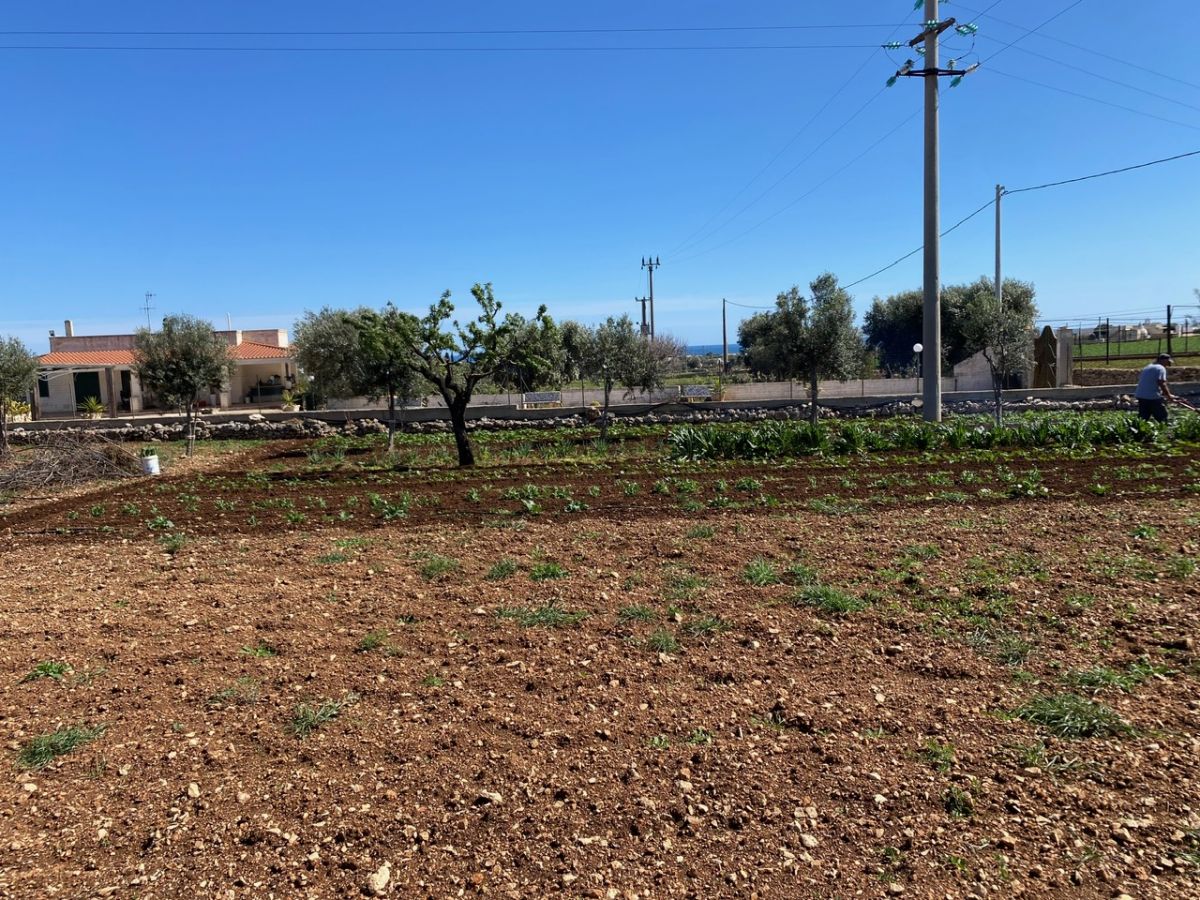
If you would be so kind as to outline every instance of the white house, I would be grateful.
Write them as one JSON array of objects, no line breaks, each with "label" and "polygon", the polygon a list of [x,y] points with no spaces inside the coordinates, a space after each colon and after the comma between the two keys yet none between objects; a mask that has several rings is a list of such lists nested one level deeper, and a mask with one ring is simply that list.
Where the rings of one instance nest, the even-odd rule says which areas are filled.
[{"label": "white house", "polygon": [[[74,416],[86,398],[96,398],[113,417],[123,412],[138,412],[154,405],[154,398],[144,391],[134,371],[134,335],[75,336],[72,322],[67,320],[63,337],[50,334],[50,352],[39,357],[39,369],[35,399],[38,417]],[[286,329],[214,331],[228,343],[236,368],[232,381],[207,399],[207,406],[222,408],[243,404],[278,405],[283,390],[295,385],[296,365],[290,349]]]}]

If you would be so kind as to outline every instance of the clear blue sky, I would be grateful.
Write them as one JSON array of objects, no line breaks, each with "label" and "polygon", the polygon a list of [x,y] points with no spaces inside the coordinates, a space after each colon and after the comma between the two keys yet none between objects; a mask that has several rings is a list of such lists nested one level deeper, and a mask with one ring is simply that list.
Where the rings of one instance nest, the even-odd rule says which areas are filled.
[{"label": "clear blue sky", "polygon": [[[550,47],[545,52],[350,52],[0,50],[4,137],[0,147],[4,202],[0,228],[0,328],[44,351],[47,330],[72,317],[80,332],[128,331],[140,324],[143,291],[155,291],[156,317],[181,310],[244,327],[288,326],[307,308],[387,302],[420,311],[448,287],[465,310],[473,281],[492,281],[508,308],[527,313],[544,301],[555,317],[592,321],[611,313],[638,313],[632,298],[646,291],[640,256],[659,254],[657,325],[694,344],[720,341],[720,298],[763,306],[780,290],[830,269],[849,283],[921,244],[921,118],[921,82],[907,78],[875,98],[897,64],[870,47],[916,34],[911,0],[879,0],[835,6],[776,1],[577,4],[531,0],[398,4],[210,0],[202,4],[45,0],[6,7],[2,28],[12,31],[373,31],[863,25],[871,28],[503,35],[279,36],[0,35],[2,45],[322,47]],[[1200,148],[1200,6],[1191,0],[1157,3],[1143,14],[1111,0],[1001,0],[980,23],[975,59],[998,51],[1029,28],[1066,12],[943,94],[943,224],[947,226],[989,200],[998,181],[1016,189]],[[1197,303],[1191,289],[1200,285],[1199,157],[1125,175],[1005,199],[1005,273],[1035,281],[1043,316],[1062,319]],[[992,270],[992,214],[988,210],[943,240],[943,280],[969,280]],[[920,285],[920,254],[853,290],[860,312],[877,296]],[[574,50],[561,48],[843,44],[837,49],[681,50]],[[1123,107],[1116,108],[1005,77],[1010,72]],[[1051,37],[1148,67],[1167,78],[1089,53]],[[680,249],[710,219],[716,234]],[[726,225],[725,220],[769,187],[767,194]],[[746,183],[776,156],[769,170],[740,195]],[[956,3],[942,14],[973,18]]]}]

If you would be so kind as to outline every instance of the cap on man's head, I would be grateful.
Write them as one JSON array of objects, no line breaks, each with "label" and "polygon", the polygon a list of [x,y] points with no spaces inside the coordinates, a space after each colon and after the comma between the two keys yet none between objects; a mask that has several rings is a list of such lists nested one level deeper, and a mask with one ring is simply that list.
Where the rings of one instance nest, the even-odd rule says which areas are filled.
[{"label": "cap on man's head", "polygon": [[1163,353],[1158,355],[1156,362],[1162,364],[1173,365],[1173,358],[1168,353]]}]

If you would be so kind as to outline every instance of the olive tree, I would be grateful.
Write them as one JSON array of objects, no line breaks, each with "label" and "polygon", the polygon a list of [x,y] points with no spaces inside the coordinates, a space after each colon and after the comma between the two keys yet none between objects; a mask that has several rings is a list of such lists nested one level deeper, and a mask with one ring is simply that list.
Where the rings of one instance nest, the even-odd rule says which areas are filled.
[{"label": "olive tree", "polygon": [[379,312],[363,307],[353,310],[323,309],[319,312],[307,312],[293,327],[293,346],[298,365],[319,395],[344,399],[356,396],[388,399],[388,452],[394,449],[398,405],[402,408],[411,404],[417,396],[421,384],[413,368],[412,354],[407,342],[407,323],[393,305],[389,304]]},{"label": "olive tree", "polygon": [[180,314],[166,317],[160,332],[140,328],[134,337],[134,367],[139,379],[156,394],[163,403],[186,411],[187,455],[194,451],[196,403],[198,398],[223,386],[232,376],[234,369],[227,342],[214,332],[211,323],[190,315]]},{"label": "olive tree", "polygon": [[1027,283],[1013,283],[1015,301],[1009,301],[1009,281],[1005,281],[1002,300],[998,302],[991,282],[984,278],[967,287],[962,313],[964,338],[968,346],[976,347],[988,365],[992,381],[995,420],[997,425],[1002,423],[1003,390],[1010,379],[1027,371],[1030,364],[1032,351],[1032,331],[1037,311],[1032,302],[1033,286]]},{"label": "olive tree", "polygon": [[454,308],[447,290],[422,318],[406,313],[399,314],[414,371],[442,395],[449,413],[460,466],[472,466],[475,462],[466,424],[466,410],[477,385],[484,379],[495,379],[500,373],[520,370],[531,388],[556,382],[561,373],[554,368],[561,351],[561,342],[554,324],[542,306],[531,321],[512,313],[501,316],[502,303],[496,300],[491,283],[474,285],[471,292],[479,308],[478,317],[465,323],[453,318]]},{"label": "olive tree", "polygon": [[0,456],[9,452],[8,435],[8,424],[11,410],[28,395],[37,373],[38,363],[36,358],[28,349],[21,340],[15,337],[0,338]]},{"label": "olive tree", "polygon": [[600,382],[604,397],[600,421],[601,440],[606,437],[610,419],[609,412],[612,389],[619,384],[630,392],[641,390],[649,392],[662,386],[665,372],[665,364],[675,347],[669,339],[650,341],[637,332],[628,314],[617,318],[610,317],[604,322],[583,332],[580,356],[580,371],[583,376]]},{"label": "olive tree", "polygon": [[803,379],[808,382],[810,391],[810,421],[817,423],[819,382],[826,379],[846,380],[862,372],[864,351],[860,333],[853,323],[854,317],[851,298],[847,291],[839,286],[834,275],[826,272],[810,283],[811,298],[805,297],[796,285],[776,297],[776,309],[750,317],[739,328],[739,341],[752,372],[780,377]]}]

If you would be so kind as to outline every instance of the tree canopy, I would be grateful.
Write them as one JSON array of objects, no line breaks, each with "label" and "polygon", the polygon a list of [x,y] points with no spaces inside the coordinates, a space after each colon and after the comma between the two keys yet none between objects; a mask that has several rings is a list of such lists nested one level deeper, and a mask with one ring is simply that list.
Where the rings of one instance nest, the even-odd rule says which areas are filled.
[{"label": "tree canopy", "polygon": [[[916,360],[912,347],[923,340],[923,292],[917,289],[895,294],[883,299],[876,297],[863,319],[863,332],[867,345],[878,354],[880,368],[888,374],[899,375],[915,372]],[[966,333],[964,323],[965,305],[983,292],[994,297],[994,282],[985,276],[972,283],[944,286],[941,295],[942,320],[941,324],[943,368],[953,367],[981,350],[981,346]],[[1009,278],[1004,281],[1005,304],[1015,312],[1034,311],[1034,288],[1031,283]]]},{"label": "tree canopy", "polygon": [[37,358],[32,354],[20,339],[11,336],[0,338],[0,455],[8,452],[8,427],[9,415],[13,406],[25,398],[33,386],[38,366]]},{"label": "tree canopy", "polygon": [[219,391],[232,375],[234,367],[226,340],[215,333],[210,322],[185,314],[166,316],[160,332],[140,328],[134,338],[135,370],[140,380],[153,391],[162,403],[182,409],[186,412],[188,437],[187,453],[193,452],[195,439],[195,402],[201,397],[213,391]]},{"label": "tree canopy", "polygon": [[861,335],[853,323],[854,314],[850,294],[838,285],[836,277],[830,273],[825,273],[810,283],[811,300],[795,286],[779,294],[773,311],[759,313],[742,322],[737,332],[746,362],[753,373],[782,378],[804,379],[808,382],[811,395],[810,419],[816,422],[819,381],[826,379],[845,380],[862,372],[863,354]]}]

